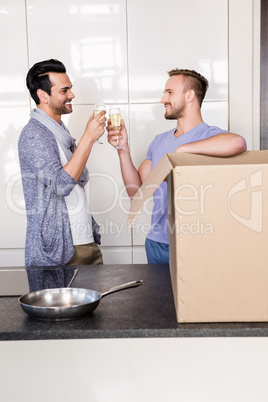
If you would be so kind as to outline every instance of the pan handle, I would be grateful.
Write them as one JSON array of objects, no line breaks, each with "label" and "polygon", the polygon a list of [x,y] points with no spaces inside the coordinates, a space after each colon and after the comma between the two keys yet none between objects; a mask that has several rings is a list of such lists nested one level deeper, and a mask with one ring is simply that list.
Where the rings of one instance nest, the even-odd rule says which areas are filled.
[{"label": "pan handle", "polygon": [[144,281],[142,280],[138,280],[140,281],[134,281],[110,288],[111,289],[101,292],[100,293],[102,297],[103,297],[111,293],[112,293],[129,288],[138,286],[144,284]]}]

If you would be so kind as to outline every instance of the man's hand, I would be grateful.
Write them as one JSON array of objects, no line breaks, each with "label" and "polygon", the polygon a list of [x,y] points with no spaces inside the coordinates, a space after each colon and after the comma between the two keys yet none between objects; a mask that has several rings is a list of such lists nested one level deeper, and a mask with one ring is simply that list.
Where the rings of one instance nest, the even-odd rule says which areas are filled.
[{"label": "man's hand", "polygon": [[128,137],[127,132],[123,118],[121,121],[121,130],[114,130],[114,126],[111,123],[110,119],[108,119],[108,124],[106,128],[108,134],[107,135],[107,139],[110,144],[114,147],[118,144],[118,140],[120,145],[121,146],[125,149],[129,148],[128,147]]},{"label": "man's hand", "polygon": [[106,122],[107,120],[105,116],[106,111],[101,111],[95,118],[94,115],[91,115],[86,126],[85,131],[85,135],[93,141],[93,142],[100,138],[104,133],[105,129]]}]

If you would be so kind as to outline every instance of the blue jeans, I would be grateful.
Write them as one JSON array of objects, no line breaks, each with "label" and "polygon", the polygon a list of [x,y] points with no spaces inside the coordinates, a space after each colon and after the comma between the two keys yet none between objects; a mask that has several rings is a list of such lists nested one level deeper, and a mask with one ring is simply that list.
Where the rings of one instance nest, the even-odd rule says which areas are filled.
[{"label": "blue jeans", "polygon": [[146,238],[145,244],[145,248],[147,257],[148,264],[169,264],[169,245],[164,243],[157,242]]}]

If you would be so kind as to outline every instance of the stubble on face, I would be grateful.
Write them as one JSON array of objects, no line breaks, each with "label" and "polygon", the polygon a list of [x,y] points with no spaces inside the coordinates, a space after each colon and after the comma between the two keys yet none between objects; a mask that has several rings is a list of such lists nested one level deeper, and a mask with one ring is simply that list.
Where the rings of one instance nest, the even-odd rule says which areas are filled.
[{"label": "stubble on face", "polygon": [[70,102],[70,99],[67,100],[62,102],[54,102],[54,101],[52,98],[50,102],[50,107],[54,112],[55,114],[60,115],[72,113],[73,110],[71,105],[67,107],[66,104]]},{"label": "stubble on face", "polygon": [[67,74],[51,74],[50,78],[52,85],[51,91],[51,95],[49,99],[49,105],[54,114],[59,115],[72,113],[73,109],[72,108],[71,102],[73,98],[68,98],[67,91],[65,96],[63,91],[67,88],[71,89],[72,85]]},{"label": "stubble on face", "polygon": [[181,119],[185,115],[186,103],[184,87],[184,77],[180,75],[176,76],[173,76],[169,78],[165,86],[164,95],[161,101],[164,105],[166,110],[164,115],[166,119],[171,120]]},{"label": "stubble on face", "polygon": [[166,110],[165,114],[165,118],[168,120],[175,120],[184,117],[184,113],[186,105],[186,104],[185,100],[183,100],[178,104],[176,104],[172,105],[171,103],[169,104],[170,108]]}]

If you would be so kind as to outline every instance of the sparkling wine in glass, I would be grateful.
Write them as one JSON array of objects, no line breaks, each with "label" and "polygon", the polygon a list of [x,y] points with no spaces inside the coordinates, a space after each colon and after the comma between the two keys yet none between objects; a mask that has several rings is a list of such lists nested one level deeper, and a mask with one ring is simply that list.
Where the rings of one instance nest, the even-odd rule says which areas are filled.
[{"label": "sparkling wine in glass", "polygon": [[[93,113],[95,118],[101,111],[106,111],[106,105],[102,102],[96,102],[94,107],[94,111]],[[95,142],[95,143],[102,144],[103,144],[98,138]],[[104,117],[103,115],[100,120]]]},{"label": "sparkling wine in glass", "polygon": [[[121,130],[121,113],[120,108],[111,108],[110,111],[109,115],[111,123],[114,127],[115,130]],[[117,137],[117,144],[115,147],[115,149],[124,149],[124,147],[120,146],[119,141],[118,135]]]}]

